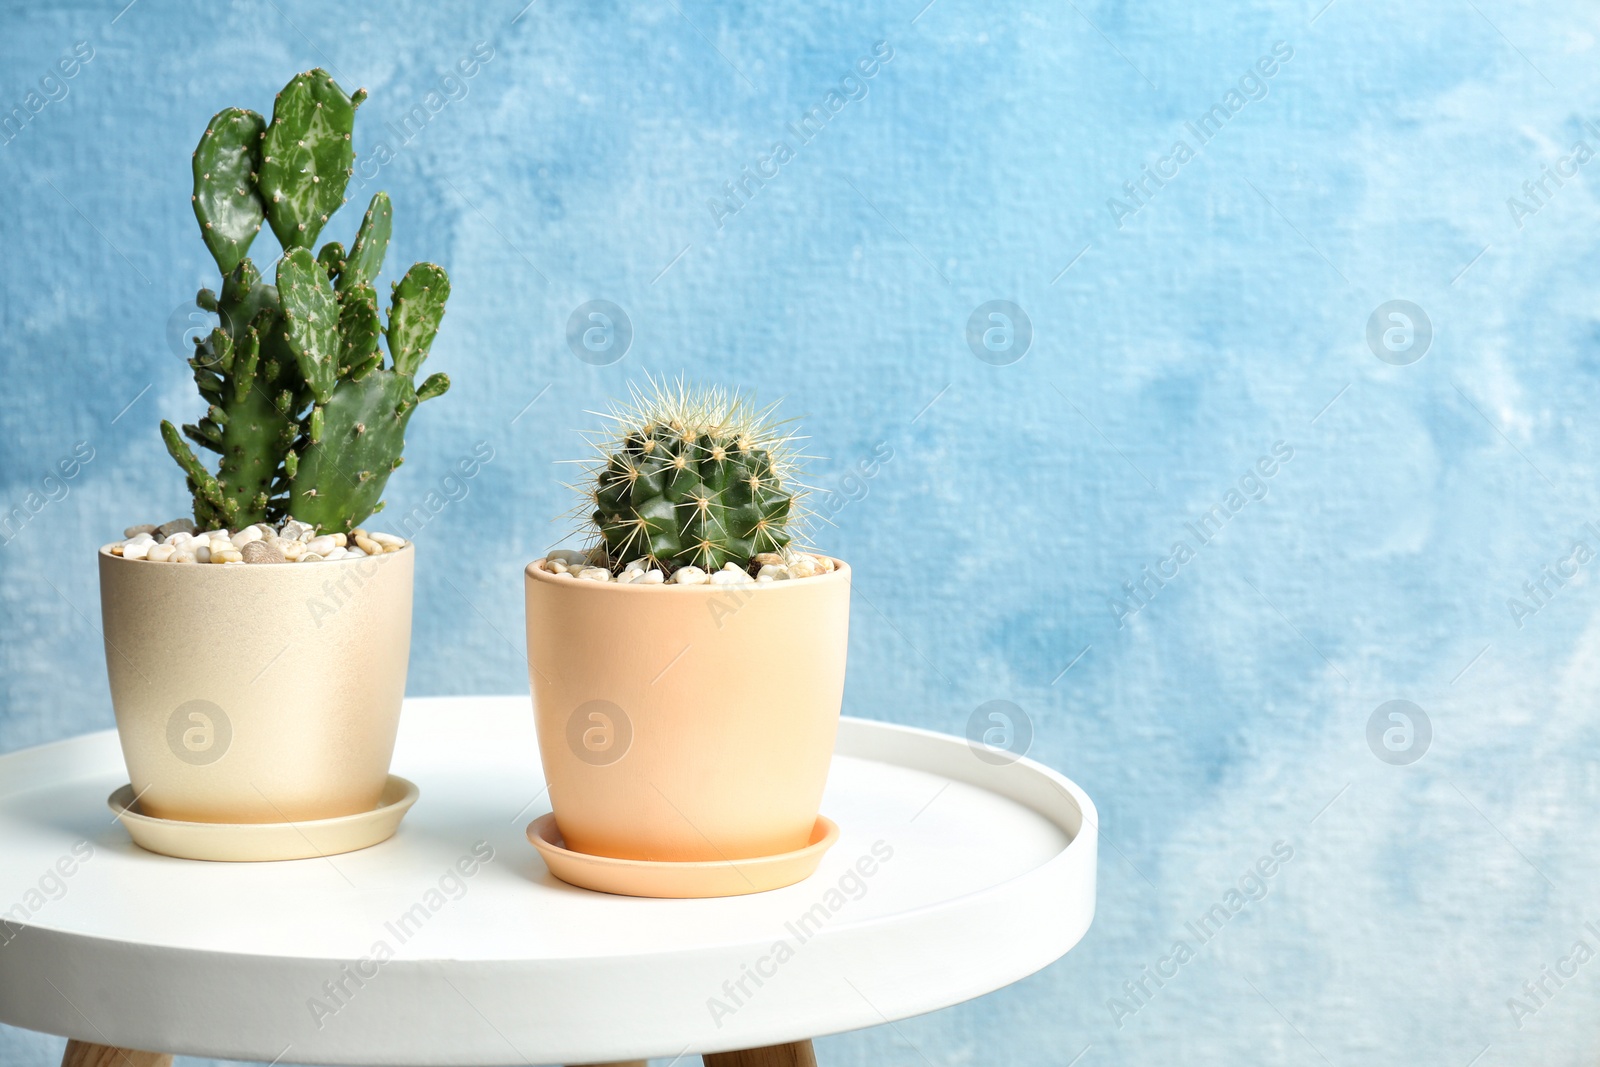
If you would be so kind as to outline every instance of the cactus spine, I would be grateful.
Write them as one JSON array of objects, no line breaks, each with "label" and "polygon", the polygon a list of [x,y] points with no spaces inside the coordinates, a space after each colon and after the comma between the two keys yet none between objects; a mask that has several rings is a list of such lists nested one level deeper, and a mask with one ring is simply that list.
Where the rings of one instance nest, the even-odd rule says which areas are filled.
[{"label": "cactus spine", "polygon": [[[378,510],[390,473],[400,465],[406,427],[417,404],[448,391],[449,379],[437,373],[418,386],[414,380],[439,330],[449,292],[448,276],[435,264],[417,263],[392,287],[387,328],[380,319],[375,287],[391,235],[392,209],[386,193],[375,193],[348,254],[339,242],[328,242],[314,258],[310,251],[328,220],[342,205],[354,158],[350,132],[365,90],[347,96],[325,71],[313,70],[294,77],[277,96],[270,124],[253,111],[229,107],[212,118],[193,155],[193,208],[208,248],[223,277],[220,295],[203,288],[196,303],[222,320],[190,360],[197,386],[210,407],[200,422],[178,429],[164,420],[161,431],[168,450],[186,474],[194,499],[195,521],[205,528],[236,528],[293,516],[327,532],[348,532]],[[273,285],[266,284],[247,254],[265,220],[283,247]],[[207,470],[183,438],[221,455],[215,473]],[[390,360],[386,367],[379,336],[387,341]]]},{"label": "cactus spine", "polygon": [[614,565],[642,557],[669,572],[690,564],[714,571],[731,562],[747,570],[758,553],[781,552],[790,545],[803,518],[801,504],[806,488],[801,483],[794,438],[772,417],[776,407],[756,408],[746,397],[719,389],[701,390],[652,382],[647,390],[634,387],[629,402],[617,405],[608,416],[614,427],[590,438],[599,458],[588,467],[579,511],[593,537]]}]

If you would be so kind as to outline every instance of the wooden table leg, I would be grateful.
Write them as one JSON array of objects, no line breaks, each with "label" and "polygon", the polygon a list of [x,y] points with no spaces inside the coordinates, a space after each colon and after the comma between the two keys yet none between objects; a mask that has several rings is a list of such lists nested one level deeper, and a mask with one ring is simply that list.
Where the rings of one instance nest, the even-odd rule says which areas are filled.
[{"label": "wooden table leg", "polygon": [[741,1051],[712,1054],[702,1056],[704,1067],[818,1067],[811,1041],[807,1040],[788,1044]]},{"label": "wooden table leg", "polygon": [[172,1067],[172,1055],[124,1049],[74,1040],[69,1040],[62,1061],[62,1067]]}]

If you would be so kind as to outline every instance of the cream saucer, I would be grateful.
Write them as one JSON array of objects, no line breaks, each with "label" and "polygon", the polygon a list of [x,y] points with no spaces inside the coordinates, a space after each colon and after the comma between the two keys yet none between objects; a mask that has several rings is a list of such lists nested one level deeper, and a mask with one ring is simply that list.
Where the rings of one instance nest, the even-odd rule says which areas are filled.
[{"label": "cream saucer", "polygon": [[818,816],[807,846],[791,852],[751,859],[677,862],[622,859],[584,854],[566,848],[552,812],[529,823],[526,836],[543,857],[552,874],[563,881],[582,888],[622,895],[659,898],[707,898],[757,893],[785,887],[804,880],[816,870],[824,853],[839,839],[839,826],[826,817]]},{"label": "cream saucer", "polygon": [[149,851],[177,858],[218,861],[276,861],[330,856],[366,848],[389,839],[420,794],[417,785],[391,773],[376,808],[366,812],[320,820],[249,824],[209,823],[156,818],[138,811],[131,783],[114,791],[106,801],[137,845]]}]

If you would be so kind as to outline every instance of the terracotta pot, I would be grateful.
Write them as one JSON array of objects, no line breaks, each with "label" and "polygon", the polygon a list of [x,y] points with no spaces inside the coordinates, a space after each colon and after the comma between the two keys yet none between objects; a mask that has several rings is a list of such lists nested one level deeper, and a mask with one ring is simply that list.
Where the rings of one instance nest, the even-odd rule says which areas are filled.
[{"label": "terracotta pot", "polygon": [[612,584],[560,578],[530,564],[525,580],[529,667],[540,753],[558,828],[568,848],[593,855],[639,860],[700,861],[768,856],[804,848],[811,837],[829,769],[841,706],[846,657],[851,571],[842,563],[829,575],[740,587]]},{"label": "terracotta pot", "polygon": [[409,545],[391,554],[302,564],[256,565],[175,564],[123,559],[101,549],[99,565],[107,667],[121,745],[139,808],[154,817],[205,822],[265,823],[338,817],[372,810],[384,788],[399,720],[409,655],[414,549]]}]

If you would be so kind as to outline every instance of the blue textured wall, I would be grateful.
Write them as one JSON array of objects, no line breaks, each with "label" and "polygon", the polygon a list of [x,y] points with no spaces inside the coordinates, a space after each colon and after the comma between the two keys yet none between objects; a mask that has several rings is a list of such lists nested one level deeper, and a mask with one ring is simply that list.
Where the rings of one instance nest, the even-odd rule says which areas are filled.
[{"label": "blue textured wall", "polygon": [[[194,418],[194,389],[172,343],[191,293],[213,275],[188,207],[188,155],[208,115],[227,103],[265,109],[289,73],[318,64],[373,92],[357,126],[358,197],[386,187],[396,200],[397,261],[434,257],[452,272],[456,293],[433,362],[456,386],[416,421],[391,506],[420,502],[482,440],[496,456],[422,532],[412,693],[521,691],[519,567],[552,541],[568,501],[556,482],[589,410],[648,371],[753,386],[807,418],[837,523],[819,539],[858,568],[848,711],[960,732],[984,701],[1014,701],[1032,719],[1033,753],[1083,782],[1105,815],[1100,916],[1082,947],[1044,973],[974,1004],[822,1044],[827,1062],[1034,1065],[1199,1062],[1581,1064],[1600,1055],[1598,964],[1578,965],[1598,872],[1595,565],[1600,526],[1592,413],[1600,397],[1594,149],[1600,151],[1600,17],[1591,7],[1484,0],[1184,3],[896,3],[592,5],[564,0],[351,11],[295,0],[188,5],[8,5],[0,29],[0,111],[28,114],[0,135],[1,503],[40,506],[0,547],[2,749],[108,727],[92,550],[127,523],[180,515],[185,493],[155,431],[158,417]],[[625,308],[635,335],[621,362],[595,367],[568,348],[567,318],[592,298]],[[989,300],[1013,301],[1031,324],[998,353],[968,342],[969,317]],[[5,1030],[0,1059],[52,1063],[60,1041]],[[1242,884],[1237,913],[1205,946],[1185,928]],[[1424,755],[1422,716],[1368,723],[1389,700],[1413,701],[1432,728]],[[82,441],[95,455],[68,483],[45,478]],[[1294,856],[1258,885],[1246,873],[1278,843]],[[893,56],[868,79],[846,80],[879,41]],[[831,119],[809,140],[787,128],[819,104]],[[847,476],[884,444],[894,455],[869,478]],[[484,42],[473,77],[440,80]],[[93,58],[48,78],[80,41]],[[729,199],[746,166],[770,178]]]}]

